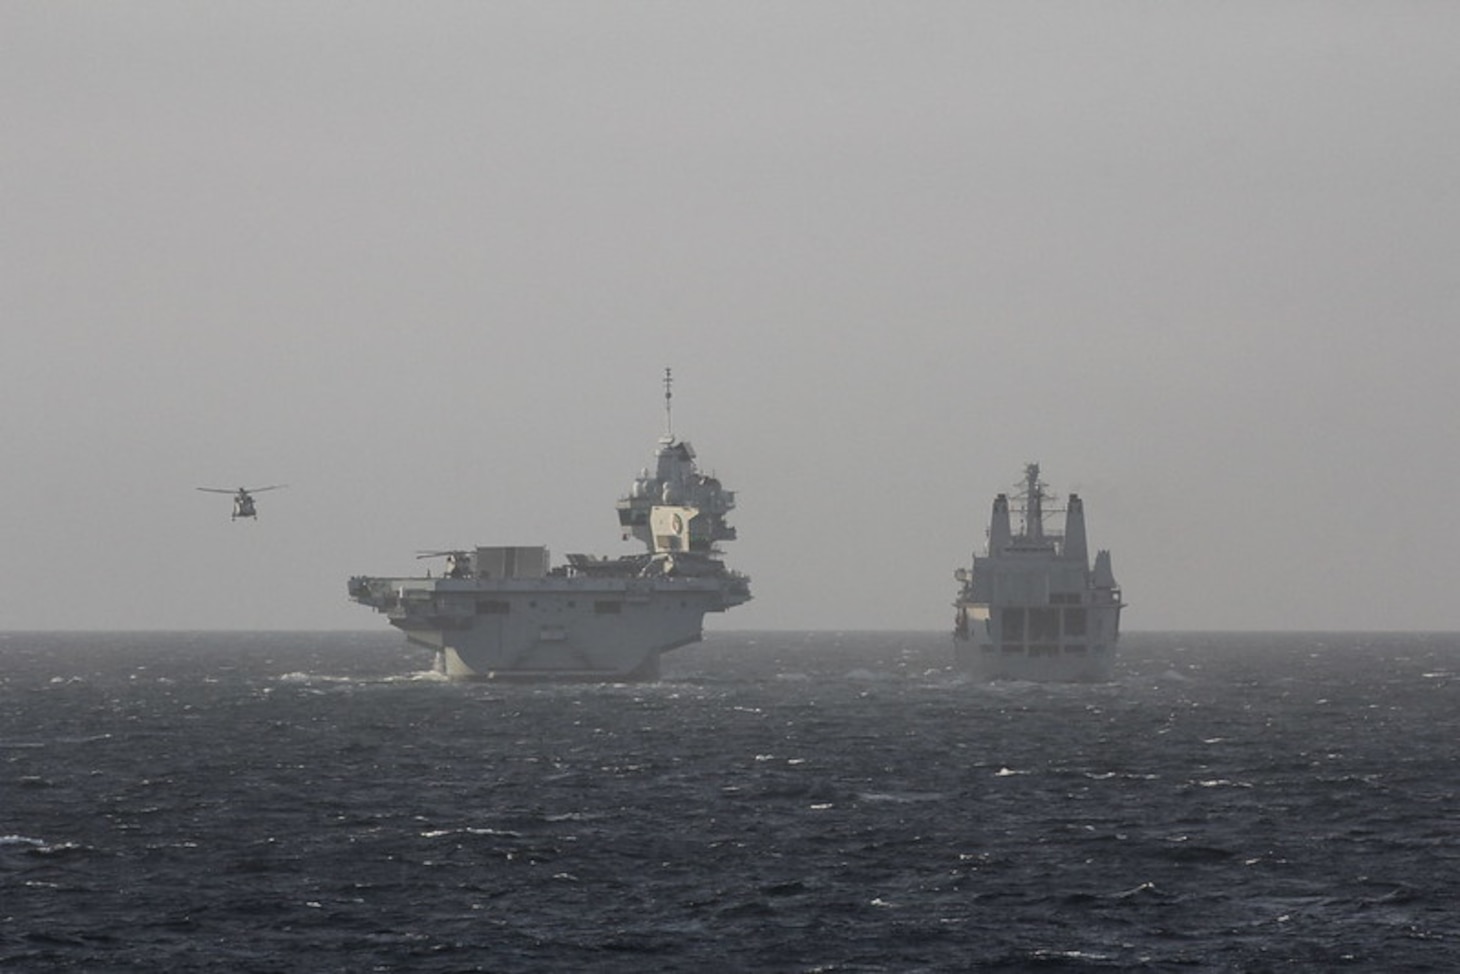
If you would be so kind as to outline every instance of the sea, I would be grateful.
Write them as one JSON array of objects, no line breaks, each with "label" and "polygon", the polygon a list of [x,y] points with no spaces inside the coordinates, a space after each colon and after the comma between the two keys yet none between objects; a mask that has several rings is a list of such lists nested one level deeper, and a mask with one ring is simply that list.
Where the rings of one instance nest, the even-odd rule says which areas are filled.
[{"label": "sea", "polygon": [[0,971],[300,972],[775,971],[798,972],[1039,971],[1452,971],[1460,969],[1460,634],[1302,633],[1132,633],[1123,637],[1115,680],[1094,686],[972,682],[949,669],[950,638],[937,632],[718,632],[667,657],[662,681],[635,685],[451,684],[430,671],[431,656],[386,632],[0,633]]}]

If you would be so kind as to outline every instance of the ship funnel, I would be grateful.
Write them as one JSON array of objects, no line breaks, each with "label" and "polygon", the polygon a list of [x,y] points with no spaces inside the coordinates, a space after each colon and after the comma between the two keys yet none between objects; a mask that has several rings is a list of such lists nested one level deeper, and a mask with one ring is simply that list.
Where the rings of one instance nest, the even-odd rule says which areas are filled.
[{"label": "ship funnel", "polygon": [[1063,546],[1062,552],[1064,557],[1071,560],[1078,560],[1082,567],[1089,567],[1085,523],[1082,500],[1074,493],[1068,496]]},{"label": "ship funnel", "polygon": [[989,555],[996,555],[1002,552],[1010,545],[1012,537],[1008,498],[1006,494],[998,494],[994,501],[989,534],[988,551]]},{"label": "ship funnel", "polygon": [[1104,589],[1113,590],[1117,588],[1111,565],[1111,558],[1108,550],[1100,550],[1096,555],[1093,573],[1093,586],[1098,589]]}]

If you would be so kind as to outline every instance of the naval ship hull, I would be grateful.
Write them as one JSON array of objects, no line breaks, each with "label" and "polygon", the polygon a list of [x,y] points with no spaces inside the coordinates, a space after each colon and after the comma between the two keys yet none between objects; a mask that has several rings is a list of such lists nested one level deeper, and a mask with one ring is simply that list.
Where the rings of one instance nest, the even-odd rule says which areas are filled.
[{"label": "naval ship hull", "polygon": [[954,656],[955,667],[981,680],[1012,680],[1086,683],[1107,682],[1112,679],[1118,638],[1119,605],[1096,606],[1004,605],[996,607],[973,603],[959,603]]},{"label": "naval ship hull", "polygon": [[715,577],[600,578],[582,577],[547,577],[535,579],[357,578],[351,581],[351,597],[376,608],[414,644],[435,651],[437,669],[458,680],[628,682],[658,679],[662,654],[702,639],[704,615],[748,601],[748,588],[737,575]]}]

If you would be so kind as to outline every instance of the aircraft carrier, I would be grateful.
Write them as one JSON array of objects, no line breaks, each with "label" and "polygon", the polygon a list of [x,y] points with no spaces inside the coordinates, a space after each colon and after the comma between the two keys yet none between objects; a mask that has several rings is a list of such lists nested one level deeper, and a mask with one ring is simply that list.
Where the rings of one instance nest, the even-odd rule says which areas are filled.
[{"label": "aircraft carrier", "polygon": [[1068,496],[1063,534],[1045,530],[1048,496],[1037,463],[1027,464],[1021,491],[1016,496],[1015,512],[1023,516],[1015,534],[1009,495],[1000,493],[994,500],[986,555],[974,555],[972,567],[957,570],[954,577],[963,585],[955,603],[954,660],[956,667],[985,680],[1007,679],[1052,682],[1102,682],[1111,679],[1117,647],[1122,594],[1113,576],[1109,551],[1098,551],[1092,567],[1089,562],[1083,504],[1075,493]]},{"label": "aircraft carrier", "polygon": [[445,553],[446,569],[439,577],[352,577],[348,584],[349,597],[382,613],[415,644],[436,651],[438,668],[450,677],[471,680],[565,680],[619,682],[657,679],[662,654],[700,640],[705,613],[722,611],[750,600],[749,577],[727,569],[720,559],[719,543],[737,537],[725,518],[735,506],[735,494],[698,469],[693,446],[675,437],[670,419],[671,377],[665,370],[666,434],[659,440],[653,470],[645,469],[616,505],[623,538],[644,542],[644,552],[613,558],[569,553],[564,564],[552,566],[547,547],[478,547]]}]

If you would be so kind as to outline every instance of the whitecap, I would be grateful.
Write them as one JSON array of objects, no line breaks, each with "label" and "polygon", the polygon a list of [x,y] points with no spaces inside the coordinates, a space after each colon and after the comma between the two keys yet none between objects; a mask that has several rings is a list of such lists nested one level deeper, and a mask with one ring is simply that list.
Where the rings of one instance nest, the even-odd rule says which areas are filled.
[{"label": "whitecap", "polygon": [[449,683],[452,679],[446,674],[438,670],[430,669],[396,676],[388,676],[375,682],[388,684],[399,683]]},{"label": "whitecap", "polygon": [[494,836],[510,838],[522,838],[522,833],[511,830],[503,830],[486,827],[466,827],[462,828],[429,830],[420,834],[422,838],[439,838],[454,835],[487,836]]},{"label": "whitecap", "polygon": [[1041,961],[1052,960],[1057,962],[1066,960],[1075,961],[1105,962],[1111,959],[1111,955],[1098,954],[1079,950],[1059,950],[1039,949],[1032,952],[1032,956]]},{"label": "whitecap", "polygon": [[1157,892],[1155,884],[1151,882],[1143,882],[1137,886],[1114,894],[1116,898],[1122,899],[1132,897],[1141,894],[1149,893],[1153,894]]},{"label": "whitecap", "polygon": [[863,801],[875,803],[893,803],[904,804],[939,801],[946,798],[946,794],[933,792],[866,792],[857,794],[857,798]]},{"label": "whitecap", "polygon": [[348,683],[355,682],[354,677],[324,674],[315,674],[299,671],[295,671],[279,675],[278,681],[284,683],[306,684],[323,683]]},{"label": "whitecap", "polygon": [[889,673],[862,668],[858,668],[851,671],[846,674],[846,679],[851,681],[874,682],[880,682],[894,679],[894,675]]}]

